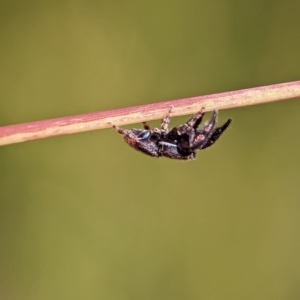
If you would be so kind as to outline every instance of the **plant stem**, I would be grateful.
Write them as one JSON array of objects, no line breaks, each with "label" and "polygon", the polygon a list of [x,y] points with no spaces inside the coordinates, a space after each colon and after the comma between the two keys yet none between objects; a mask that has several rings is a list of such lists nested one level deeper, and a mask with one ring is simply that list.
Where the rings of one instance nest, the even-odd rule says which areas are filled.
[{"label": "plant stem", "polygon": [[114,124],[119,126],[125,124],[140,123],[145,121],[161,119],[166,113],[172,104],[173,106],[172,116],[177,116],[193,114],[203,107],[208,111],[215,109],[225,109],[285,100],[300,97],[300,81],[296,81],[285,83],[272,85],[215,94],[181,99],[150,104],[99,112],[59,118],[27,123],[0,127],[0,145],[5,145],[50,137],[75,133],[106,128],[110,127]]}]

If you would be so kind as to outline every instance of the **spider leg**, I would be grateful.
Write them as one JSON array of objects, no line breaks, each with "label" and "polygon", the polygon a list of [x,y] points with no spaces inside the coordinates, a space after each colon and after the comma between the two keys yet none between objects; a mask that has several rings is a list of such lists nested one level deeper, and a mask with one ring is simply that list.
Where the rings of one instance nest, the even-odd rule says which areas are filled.
[{"label": "spider leg", "polygon": [[211,120],[199,131],[197,133],[191,145],[191,149],[194,150],[198,150],[202,149],[203,146],[206,145],[207,141],[210,139],[213,132],[213,130],[217,120],[218,112],[217,110],[214,110],[213,113]]},{"label": "spider leg", "polygon": [[143,122],[143,126],[145,130],[150,130],[151,129],[149,125],[145,122]]},{"label": "spider leg", "polygon": [[193,151],[192,148],[193,145],[195,140],[195,133],[197,128],[201,122],[204,115],[204,108],[203,106],[199,112],[198,112],[193,116],[183,125],[173,128],[169,133],[169,137],[170,137],[177,140],[178,142],[178,146],[179,150],[183,153],[190,153]]},{"label": "spider leg", "polygon": [[201,122],[203,117],[205,113],[204,112],[204,108],[203,106],[199,112],[198,112],[192,117],[188,120],[186,124],[189,126],[194,128],[195,130],[198,127]]},{"label": "spider leg", "polygon": [[202,150],[211,146],[215,143],[227,128],[230,124],[232,121],[232,119],[228,119],[222,126],[215,128],[210,137],[202,147]]},{"label": "spider leg", "polygon": [[166,131],[168,130],[168,126],[170,121],[170,117],[173,107],[174,106],[171,106],[167,114],[163,119],[161,125],[161,129],[162,131]]},{"label": "spider leg", "polygon": [[112,126],[119,134],[126,135],[128,131],[128,130],[123,129],[115,125],[112,125]]}]

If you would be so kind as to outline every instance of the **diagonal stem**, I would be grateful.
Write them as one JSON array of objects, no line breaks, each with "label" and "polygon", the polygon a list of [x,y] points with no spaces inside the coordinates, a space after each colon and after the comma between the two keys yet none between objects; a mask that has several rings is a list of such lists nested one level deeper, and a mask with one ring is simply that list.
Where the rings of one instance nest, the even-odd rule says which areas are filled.
[{"label": "diagonal stem", "polygon": [[296,98],[300,98],[300,81],[285,83],[227,92],[215,94],[181,99],[150,104],[99,112],[59,118],[40,121],[0,127],[0,145],[5,145],[56,136],[112,127],[112,124],[119,125],[146,122],[144,121],[161,119],[166,113],[172,104],[173,107],[172,116],[178,116],[197,113],[202,106],[207,111],[214,109],[225,109],[285,100]]}]

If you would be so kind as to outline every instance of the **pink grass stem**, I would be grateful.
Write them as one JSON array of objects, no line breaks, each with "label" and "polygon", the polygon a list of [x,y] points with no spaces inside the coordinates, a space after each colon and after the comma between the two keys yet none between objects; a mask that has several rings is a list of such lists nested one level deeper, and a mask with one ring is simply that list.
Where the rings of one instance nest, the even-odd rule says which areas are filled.
[{"label": "pink grass stem", "polygon": [[172,116],[177,116],[193,114],[203,107],[208,111],[215,109],[225,109],[285,100],[300,97],[300,81],[285,83],[227,92],[215,94],[181,99],[131,107],[122,108],[113,110],[84,114],[53,119],[39,121],[7,126],[0,127],[0,145],[5,145],[69,134],[99,129],[108,128],[113,124],[120,126],[125,124],[140,123],[146,121],[160,119],[165,115],[171,105],[175,106],[173,107]]}]

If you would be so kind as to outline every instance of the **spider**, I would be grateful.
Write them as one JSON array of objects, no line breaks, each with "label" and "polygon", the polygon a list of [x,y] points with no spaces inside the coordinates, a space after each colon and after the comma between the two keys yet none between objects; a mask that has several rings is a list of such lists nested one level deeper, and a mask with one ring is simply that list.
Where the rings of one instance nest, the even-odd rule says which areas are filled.
[{"label": "spider", "polygon": [[205,113],[203,108],[186,122],[185,124],[175,127],[170,130],[168,128],[171,113],[173,106],[171,106],[168,112],[162,121],[160,128],[151,129],[146,122],[143,121],[144,129],[136,129],[134,128],[130,130],[122,129],[115,125],[112,126],[118,133],[122,135],[126,143],[135,149],[142,152],[147,155],[157,158],[163,156],[173,159],[184,160],[193,160],[196,156],[196,151],[205,149],[213,145],[232,122],[232,119],[228,119],[224,124],[219,127],[215,127],[218,115],[218,111],[214,109],[211,119],[200,128],[198,128]]}]

